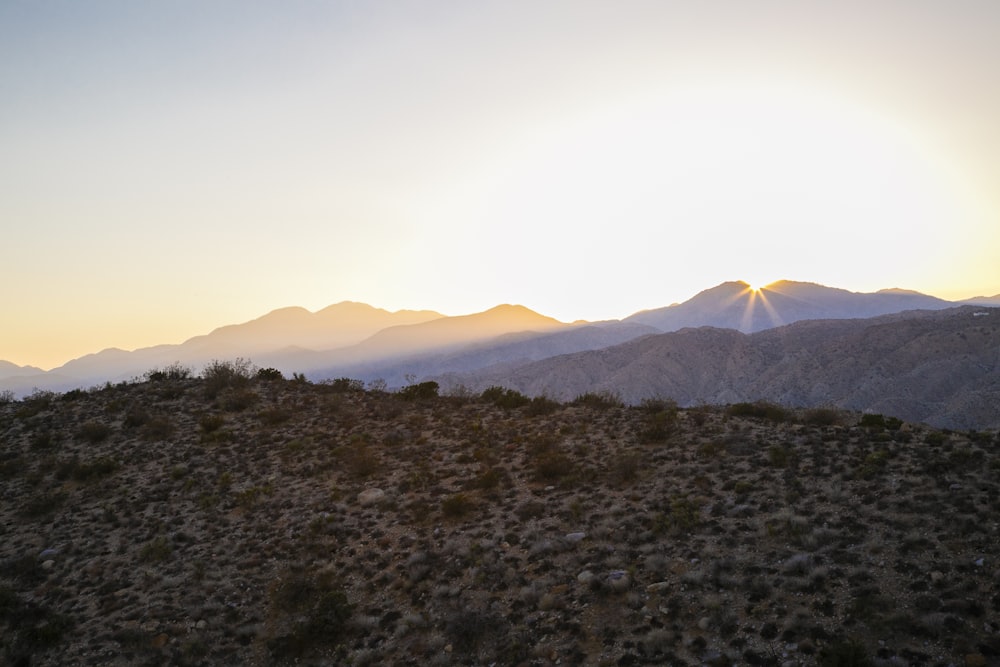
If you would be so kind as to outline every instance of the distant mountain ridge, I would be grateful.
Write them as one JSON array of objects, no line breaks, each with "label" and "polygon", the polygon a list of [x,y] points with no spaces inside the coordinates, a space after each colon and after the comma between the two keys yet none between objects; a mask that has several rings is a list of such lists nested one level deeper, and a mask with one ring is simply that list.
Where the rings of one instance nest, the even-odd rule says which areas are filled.
[{"label": "distant mountain ridge", "polygon": [[559,356],[510,368],[441,376],[442,383],[459,383],[476,391],[492,385],[503,385],[531,395],[548,395],[561,400],[588,392],[610,391],[633,403],[652,397],[671,397],[684,406],[769,400],[789,406],[808,407],[830,406],[889,414],[908,420],[952,428],[1000,428],[1000,309],[965,306],[937,311],[912,311],[866,319],[808,320],[750,334],[710,326],[642,337],[610,348]]},{"label": "distant mountain ridge", "polygon": [[[472,315],[446,316],[430,310],[391,312],[361,303],[345,301],[312,313],[301,307],[281,308],[242,324],[226,325],[177,345],[160,345],[132,351],[110,349],[78,358],[48,372],[0,361],[0,388],[22,396],[37,388],[59,391],[137,378],[147,371],[178,362],[198,372],[212,359],[250,358],[257,366],[277,368],[287,375],[300,372],[315,381],[344,376],[370,381],[381,378],[395,388],[414,378],[474,376],[480,372],[511,372],[527,364],[563,355],[610,348],[643,336],[706,326],[752,333],[803,320],[822,319],[828,329],[838,320],[855,319],[914,309],[933,311],[954,307],[955,303],[896,287],[873,293],[856,293],[811,283],[780,281],[754,292],[747,283],[734,280],[706,290],[680,304],[638,312],[619,321],[563,323],[522,306],[505,304]],[[1000,295],[971,300],[978,308],[1000,303]]]},{"label": "distant mountain ridge", "polygon": [[953,303],[917,292],[895,289],[883,290],[873,293],[856,293],[806,282],[782,281],[754,290],[745,282],[727,282],[702,292],[684,303],[637,313],[624,320],[651,325],[664,332],[674,331],[689,326],[710,326],[735,329],[746,334],[807,319],[863,318],[916,309],[937,309],[951,307]]}]

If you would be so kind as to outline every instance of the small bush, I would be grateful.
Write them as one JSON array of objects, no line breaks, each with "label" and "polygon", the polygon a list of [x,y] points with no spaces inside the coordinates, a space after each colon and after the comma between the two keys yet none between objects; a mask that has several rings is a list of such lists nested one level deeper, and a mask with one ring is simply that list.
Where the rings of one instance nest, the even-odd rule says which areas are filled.
[{"label": "small bush", "polygon": [[802,420],[804,424],[815,426],[831,426],[839,424],[841,420],[841,414],[838,410],[831,408],[814,408],[806,411]]},{"label": "small bush", "polygon": [[161,535],[146,543],[139,552],[139,561],[146,563],[159,563],[164,561],[169,558],[172,552],[171,546],[166,537]]},{"label": "small bush", "polygon": [[399,390],[398,395],[405,400],[423,400],[437,398],[439,390],[439,384],[434,381],[430,381],[415,384],[411,384]]},{"label": "small bush", "polygon": [[111,431],[110,427],[106,424],[94,421],[88,421],[81,425],[77,432],[77,437],[86,441],[92,444],[98,443],[106,439],[110,435]]},{"label": "small bush", "polygon": [[561,407],[560,403],[545,396],[538,396],[531,399],[526,408],[525,411],[528,416],[546,416],[552,414]]},{"label": "small bush", "polygon": [[192,375],[192,370],[180,364],[180,362],[175,362],[162,369],[153,368],[145,374],[145,378],[151,382],[160,382],[184,380],[189,379]]},{"label": "small bush", "polygon": [[280,660],[301,658],[322,648],[336,646],[347,631],[347,623],[354,609],[330,572],[310,573],[293,571],[288,573],[273,586],[270,593],[272,618],[281,631],[267,641],[267,647],[273,658]]},{"label": "small bush", "polygon": [[248,360],[241,358],[231,361],[224,361],[214,360],[207,365],[202,373],[206,396],[211,399],[216,398],[225,388],[240,388],[246,386],[254,374],[252,363]]},{"label": "small bush", "polygon": [[354,393],[364,391],[364,385],[363,381],[344,377],[323,382],[335,393]]},{"label": "small bush", "polygon": [[508,410],[515,409],[528,404],[532,401],[527,396],[515,390],[497,386],[492,386],[482,392],[481,399],[486,402],[492,403],[498,407]]},{"label": "small bush", "polygon": [[199,425],[203,432],[204,433],[212,433],[220,429],[225,423],[225,419],[222,415],[216,414],[204,414],[199,420]]},{"label": "small bush", "polygon": [[571,404],[601,410],[625,407],[619,395],[609,391],[602,391],[600,392],[587,392],[576,397]]},{"label": "small bush", "polygon": [[256,377],[258,380],[267,382],[280,381],[284,380],[284,376],[279,370],[272,368],[262,368],[257,370]]},{"label": "small bush", "polygon": [[776,423],[782,423],[794,420],[791,412],[779,405],[766,401],[758,401],[754,403],[738,403],[730,405],[727,409],[726,414],[735,417],[748,417]]},{"label": "small bush", "polygon": [[863,645],[853,640],[842,640],[824,646],[819,653],[817,664],[821,667],[871,667],[872,663]]},{"label": "small bush", "polygon": [[456,493],[444,499],[441,504],[442,512],[446,518],[456,519],[464,518],[472,512],[475,506],[472,500],[462,493]]}]

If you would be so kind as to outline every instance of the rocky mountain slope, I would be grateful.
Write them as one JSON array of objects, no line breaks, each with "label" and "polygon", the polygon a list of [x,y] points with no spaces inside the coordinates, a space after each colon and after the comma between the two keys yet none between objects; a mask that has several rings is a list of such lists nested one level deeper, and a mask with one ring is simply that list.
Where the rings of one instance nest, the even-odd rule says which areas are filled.
[{"label": "rocky mountain slope", "polygon": [[919,311],[863,320],[805,321],[748,335],[731,329],[699,328],[642,338],[605,349],[560,356],[512,368],[505,367],[474,373],[446,375],[438,378],[444,385],[459,384],[478,390],[498,383],[529,394],[565,399],[585,392],[614,392],[632,404],[651,397],[669,397],[684,405],[769,400],[787,405],[809,407],[831,406],[895,414],[905,419],[954,428],[1000,428],[1000,309],[964,307],[939,311]]},{"label": "rocky mountain slope", "polygon": [[987,665],[1000,660],[999,434],[942,431],[878,416],[827,410],[791,412],[765,403],[677,410],[668,401],[627,408],[606,396],[586,395],[564,405],[495,388],[477,397],[437,397],[433,384],[414,385],[396,394],[364,391],[348,380],[313,385],[222,363],[198,380],[173,367],[150,375],[151,381],[0,403],[0,654],[5,664],[198,665],[229,664],[475,665],[638,664],[779,665]]}]

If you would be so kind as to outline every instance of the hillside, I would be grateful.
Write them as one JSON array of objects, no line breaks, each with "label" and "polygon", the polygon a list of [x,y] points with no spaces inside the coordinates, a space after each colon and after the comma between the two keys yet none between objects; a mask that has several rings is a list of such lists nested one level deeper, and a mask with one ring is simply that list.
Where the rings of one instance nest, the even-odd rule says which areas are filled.
[{"label": "hillside", "polygon": [[902,418],[952,428],[999,428],[1000,420],[1000,309],[965,307],[934,311],[916,311],[861,320],[827,320],[805,321],[748,335],[734,330],[705,327],[645,337],[604,349],[560,356],[527,364],[438,377],[444,385],[459,384],[479,390],[497,383],[530,394],[565,399],[586,392],[610,391],[631,403],[658,396],[673,398],[683,405],[769,400],[791,406],[810,407],[830,406],[894,414]]},{"label": "hillside", "polygon": [[438,397],[429,383],[395,393],[365,392],[349,380],[317,384],[252,374],[239,364],[218,364],[201,380],[175,368],[151,374],[151,381],[57,395],[39,392],[25,400],[0,404],[0,650],[7,664],[62,665],[356,664],[581,664],[840,665],[844,664],[983,665],[1000,660],[1000,544],[994,521],[1000,508],[998,433],[948,432],[869,415],[828,410],[790,412],[765,403],[677,410],[668,401],[627,408],[596,394],[565,405],[495,389],[481,396]]}]

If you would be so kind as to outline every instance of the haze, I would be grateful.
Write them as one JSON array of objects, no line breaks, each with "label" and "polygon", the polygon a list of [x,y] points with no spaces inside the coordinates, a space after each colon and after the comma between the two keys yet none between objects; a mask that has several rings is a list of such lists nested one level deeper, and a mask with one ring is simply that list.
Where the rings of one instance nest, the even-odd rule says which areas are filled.
[{"label": "haze", "polygon": [[862,292],[901,286],[952,300],[1000,291],[1000,84],[1000,6],[993,2],[730,2],[241,3],[11,2],[0,3],[0,281],[0,359],[48,368],[97,349],[174,342],[287,305],[317,309],[344,300],[364,301],[386,309],[432,309],[451,315],[481,311],[500,303],[519,303],[562,320],[615,318],[684,299],[723,280],[807,280]]}]

